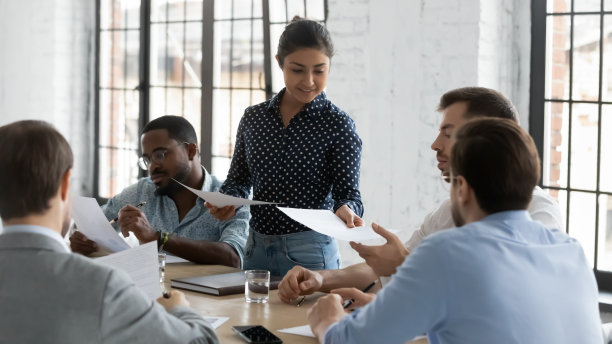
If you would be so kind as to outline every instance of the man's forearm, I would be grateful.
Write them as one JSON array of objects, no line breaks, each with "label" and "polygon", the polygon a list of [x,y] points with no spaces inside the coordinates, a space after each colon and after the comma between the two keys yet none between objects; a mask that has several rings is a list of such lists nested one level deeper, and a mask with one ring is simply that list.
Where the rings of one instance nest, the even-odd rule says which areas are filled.
[{"label": "man's forearm", "polygon": [[346,287],[354,287],[361,290],[367,286],[378,278],[374,271],[365,263],[358,263],[339,270],[324,270],[318,271],[323,278],[322,286],[320,291],[328,292],[334,289]]},{"label": "man's forearm", "polygon": [[170,236],[168,241],[164,246],[164,250],[182,258],[201,264],[214,264],[223,265],[240,268],[240,258],[234,248],[228,244],[223,242],[218,242],[203,240],[195,240],[174,236]]}]

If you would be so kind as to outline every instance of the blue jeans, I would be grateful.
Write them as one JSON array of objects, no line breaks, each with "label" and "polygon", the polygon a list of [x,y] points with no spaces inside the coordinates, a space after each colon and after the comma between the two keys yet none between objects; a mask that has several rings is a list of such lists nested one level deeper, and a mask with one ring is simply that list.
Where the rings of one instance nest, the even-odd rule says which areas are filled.
[{"label": "blue jeans", "polygon": [[335,239],[320,233],[313,231],[308,231],[282,235],[264,235],[251,230],[248,239],[245,250],[245,255],[244,270],[257,269],[262,269],[269,270],[272,275],[283,276],[294,266],[299,265],[311,270],[334,269],[340,269],[340,256],[337,243]]}]

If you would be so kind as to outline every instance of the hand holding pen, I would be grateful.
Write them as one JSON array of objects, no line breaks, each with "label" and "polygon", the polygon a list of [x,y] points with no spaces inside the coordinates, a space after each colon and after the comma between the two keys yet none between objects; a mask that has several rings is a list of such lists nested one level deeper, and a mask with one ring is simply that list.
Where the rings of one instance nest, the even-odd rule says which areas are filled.
[{"label": "hand holding pen", "polygon": [[[143,201],[141,202],[134,207],[139,208],[143,206],[148,202],[145,201]],[[119,216],[118,216],[109,222],[111,223],[109,224],[112,224],[118,221],[119,220]]]},{"label": "hand holding pen", "polygon": [[343,309],[349,309],[363,306],[369,303],[375,298],[375,294],[366,293],[370,290],[375,286],[378,280],[371,283],[365,288],[361,291],[355,288],[341,288],[332,290],[331,292],[342,296],[345,300],[343,304]]}]

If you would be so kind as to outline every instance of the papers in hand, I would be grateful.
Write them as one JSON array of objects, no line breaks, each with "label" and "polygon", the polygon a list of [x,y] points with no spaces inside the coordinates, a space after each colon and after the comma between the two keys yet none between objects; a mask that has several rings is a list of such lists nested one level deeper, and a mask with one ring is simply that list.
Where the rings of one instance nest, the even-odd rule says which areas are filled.
[{"label": "papers in hand", "polygon": [[277,203],[266,202],[247,199],[228,195],[217,192],[208,192],[192,188],[172,179],[174,181],[178,183],[195,194],[199,197],[203,199],[207,202],[217,207],[233,206],[254,205],[272,205]]},{"label": "papers in hand", "polygon": [[153,241],[130,249],[95,259],[96,261],[124,271],[131,277],[136,286],[142,290],[149,297],[154,300],[161,296],[161,290],[157,250],[157,242]]},{"label": "papers in hand", "polygon": [[107,218],[106,218],[97,202],[94,198],[84,197],[76,197],[73,203],[73,218],[79,231],[102,247],[114,252],[122,251],[131,248],[117,233],[110,224]]},{"label": "papers in hand", "polygon": [[[349,228],[346,225],[341,219],[329,210],[319,209],[305,209],[278,207],[277,208],[294,220],[320,233],[342,240],[359,242],[373,239],[382,238],[373,229],[371,225]],[[395,230],[388,230],[391,232],[398,232]]]}]

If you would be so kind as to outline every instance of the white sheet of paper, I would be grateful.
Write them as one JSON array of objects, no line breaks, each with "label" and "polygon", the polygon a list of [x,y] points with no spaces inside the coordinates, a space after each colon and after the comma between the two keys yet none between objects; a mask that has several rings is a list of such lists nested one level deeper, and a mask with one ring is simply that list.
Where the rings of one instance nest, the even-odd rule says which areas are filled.
[{"label": "white sheet of paper", "polygon": [[161,296],[161,289],[158,258],[157,242],[153,241],[139,246],[96,259],[96,261],[124,271],[131,277],[137,287],[141,289],[146,295],[155,300]]},{"label": "white sheet of paper", "polygon": [[86,235],[90,239],[102,246],[113,252],[118,252],[131,248],[123,239],[119,237],[117,233],[110,224],[107,218],[106,218],[97,202],[94,198],[84,197],[78,197],[74,198],[73,207],[73,218],[79,231]]},{"label": "white sheet of paper", "polygon": [[228,320],[229,320],[229,317],[213,316],[203,316],[204,319],[210,323],[213,328],[215,330]]},{"label": "white sheet of paper", "polygon": [[[322,209],[305,209],[276,207],[294,220],[320,233],[342,240],[359,242],[374,239],[381,238],[381,236],[374,232],[373,228],[369,225],[351,228],[348,228],[342,220],[331,211]],[[387,230],[394,233],[399,231],[388,229]]]},{"label": "white sheet of paper", "polygon": [[175,256],[170,254],[166,254],[166,264],[180,263],[184,263],[189,262],[191,261]]},{"label": "white sheet of paper", "polygon": [[291,328],[281,329],[277,331],[279,332],[286,333],[304,336],[311,337],[315,337],[309,325],[302,325],[304,326],[300,326]]},{"label": "white sheet of paper", "polygon": [[174,181],[178,183],[209,203],[217,207],[233,206],[254,205],[268,205],[279,204],[275,203],[260,201],[252,200],[228,195],[217,192],[207,192],[195,189],[185,185],[173,179]]}]

